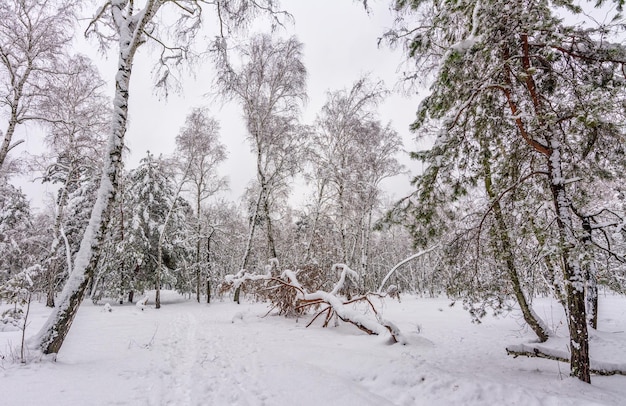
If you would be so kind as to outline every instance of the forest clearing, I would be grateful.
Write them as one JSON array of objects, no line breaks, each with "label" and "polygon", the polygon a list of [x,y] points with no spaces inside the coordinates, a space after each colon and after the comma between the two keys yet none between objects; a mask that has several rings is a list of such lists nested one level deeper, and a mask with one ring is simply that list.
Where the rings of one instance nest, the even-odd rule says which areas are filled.
[{"label": "forest clearing", "polygon": [[[518,405],[619,406],[626,396],[623,376],[594,377],[591,387],[570,377],[568,364],[543,359],[507,356],[506,345],[532,341],[534,337],[523,324],[518,311],[500,318],[486,317],[482,324],[473,324],[460,302],[452,305],[450,299],[401,296],[401,302],[389,298],[375,302],[385,317],[394,321],[407,338],[407,345],[389,344],[387,338],[369,336],[347,323],[321,328],[321,321],[305,328],[312,314],[297,319],[268,314],[268,304],[247,302],[237,305],[226,299],[209,304],[198,304],[170,290],[163,294],[163,307],[158,310],[153,308],[154,291],[144,311],[133,305],[112,305],[112,312],[104,311],[104,304],[83,303],[57,362],[12,363],[4,358],[0,364],[0,383],[3,404],[16,406],[45,404],[70,406],[97,405],[299,405]],[[612,341],[591,337],[591,356],[626,365],[626,298],[601,295],[600,328]],[[562,338],[567,332],[561,306],[546,298],[536,300],[537,311],[549,321]],[[33,303],[30,329],[36,332],[49,311],[40,303]],[[0,351],[6,358],[8,345],[19,342],[19,332],[0,333]]]},{"label": "forest clearing", "polygon": [[283,405],[306,404],[623,405],[626,370],[626,24],[624,0],[398,0],[379,2],[360,0],[0,0],[0,345],[0,402],[15,404]]}]

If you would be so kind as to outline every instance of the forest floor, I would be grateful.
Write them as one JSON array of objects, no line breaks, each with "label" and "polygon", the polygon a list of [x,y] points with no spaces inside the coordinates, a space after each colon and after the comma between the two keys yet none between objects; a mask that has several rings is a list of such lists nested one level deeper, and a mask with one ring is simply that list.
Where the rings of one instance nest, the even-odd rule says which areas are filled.
[{"label": "forest floor", "polygon": [[[389,299],[375,303],[387,318],[396,324],[407,339],[407,345],[389,345],[388,338],[369,336],[352,326],[343,323],[337,327],[322,328],[320,319],[307,329],[311,315],[296,320],[267,313],[268,305],[259,303],[234,304],[228,301],[200,304],[172,292],[165,292],[162,308],[158,310],[149,305],[143,310],[133,305],[112,305],[111,313],[87,300],[83,303],[56,362],[42,361],[25,364],[13,361],[21,332],[0,332],[0,400],[1,405],[251,405],[344,405],[624,405],[626,397],[626,376],[592,376],[592,384],[588,385],[569,377],[569,365],[551,360],[507,357],[505,345],[531,341],[533,337],[514,311],[505,317],[486,317],[482,324],[473,324],[459,301],[452,307],[450,299],[403,296],[401,302]],[[613,339],[599,344],[612,361],[626,363],[626,297],[604,296],[600,300],[599,327]],[[549,299],[537,299],[535,309],[560,336],[568,334],[563,314],[559,305]],[[50,312],[39,303],[34,303],[27,332],[34,334]],[[599,351],[591,339],[592,352]]]}]

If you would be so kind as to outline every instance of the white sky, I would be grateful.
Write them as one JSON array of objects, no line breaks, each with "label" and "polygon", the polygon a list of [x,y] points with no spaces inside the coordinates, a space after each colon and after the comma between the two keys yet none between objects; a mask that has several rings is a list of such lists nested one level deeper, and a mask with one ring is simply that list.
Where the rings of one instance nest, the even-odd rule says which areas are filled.
[{"label": "white sky", "polygon": [[[388,87],[395,87],[403,57],[400,51],[392,51],[384,46],[378,47],[377,40],[392,23],[392,16],[388,8],[389,1],[370,0],[371,14],[367,14],[359,1],[345,0],[281,0],[281,7],[294,15],[295,23],[276,33],[283,36],[294,35],[304,44],[304,61],[308,71],[308,89],[309,101],[304,111],[303,122],[310,124],[324,103],[327,91],[349,87],[362,75],[368,73],[375,79],[382,79]],[[246,186],[255,175],[254,158],[251,154],[240,108],[235,102],[223,105],[204,96],[211,91],[212,69],[210,61],[195,68],[195,78],[190,77],[184,82],[182,94],[171,94],[166,101],[153,93],[152,66],[157,55],[148,47],[141,47],[135,61],[131,80],[129,110],[130,122],[126,137],[126,145],[132,150],[127,162],[127,168],[134,168],[149,149],[154,154],[170,154],[174,149],[175,137],[192,107],[207,106],[221,124],[221,139],[228,149],[228,160],[220,166],[220,172],[231,180],[229,198],[238,202]],[[390,122],[403,138],[406,151],[415,150],[415,144],[408,128],[415,115],[418,99],[394,94],[379,109],[381,122]],[[95,42],[79,40],[78,50],[92,58],[99,68],[102,77],[110,83],[108,93],[113,94],[112,79],[115,75],[117,58],[113,49],[106,57],[97,53]],[[410,191],[409,175],[401,175],[386,182],[384,186],[391,196],[400,197]],[[34,129],[21,131],[27,135],[26,148],[30,153],[41,149],[41,136]],[[24,189],[31,197],[33,204],[40,205],[41,186],[24,185]],[[303,202],[307,191],[302,185],[294,189],[293,202]],[[399,158],[414,174],[417,166],[404,152]],[[91,15],[93,10],[85,8],[85,16]],[[77,31],[79,36],[85,28],[81,27]]]}]

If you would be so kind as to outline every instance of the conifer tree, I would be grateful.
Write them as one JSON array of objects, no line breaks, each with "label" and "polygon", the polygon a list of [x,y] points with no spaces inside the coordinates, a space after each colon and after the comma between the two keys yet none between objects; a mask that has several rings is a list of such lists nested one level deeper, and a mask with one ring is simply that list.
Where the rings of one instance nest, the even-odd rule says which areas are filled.
[{"label": "conifer tree", "polygon": [[[430,94],[419,107],[413,130],[423,135],[430,134],[435,139],[433,148],[414,156],[428,164],[425,173],[416,179],[417,190],[414,199],[408,201],[415,221],[413,231],[418,241],[424,242],[436,237],[459,209],[445,202],[458,202],[470,193],[476,197],[478,184],[482,184],[484,202],[471,233],[456,239],[449,255],[464,258],[468,241],[479,239],[488,217],[492,222],[492,238],[497,247],[492,253],[509,269],[514,269],[520,250],[510,242],[533,239],[526,234],[510,236],[514,229],[518,233],[533,229],[530,219],[519,225],[512,222],[524,220],[520,213],[542,212],[547,226],[536,239],[551,253],[545,256],[560,273],[569,325],[572,375],[589,383],[589,359],[585,301],[586,273],[579,260],[586,247],[578,236],[583,224],[575,216],[575,206],[582,191],[594,186],[592,179],[601,175],[599,160],[606,164],[602,175],[615,176],[623,162],[610,152],[612,147],[623,143],[623,132],[619,125],[623,120],[623,65],[626,61],[626,47],[609,40],[618,28],[619,19],[600,27],[570,26],[556,16],[555,9],[560,7],[580,18],[583,10],[573,1],[526,0],[521,2],[465,0],[449,2],[410,0],[399,0],[393,3],[400,16],[398,26],[387,34],[387,39],[404,44],[408,57],[417,64],[414,75],[424,77],[432,74],[434,80]],[[532,327],[532,311],[524,315]],[[478,243],[475,256],[484,256]],[[516,273],[509,272],[514,287]],[[469,216],[472,209],[461,211]],[[521,300],[524,293],[515,295]]]}]

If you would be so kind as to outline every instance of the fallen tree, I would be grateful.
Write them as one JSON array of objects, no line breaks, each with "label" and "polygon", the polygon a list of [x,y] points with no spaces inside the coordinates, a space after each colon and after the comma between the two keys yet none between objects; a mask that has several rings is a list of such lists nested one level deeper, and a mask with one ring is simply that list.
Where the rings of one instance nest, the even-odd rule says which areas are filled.
[{"label": "fallen tree", "polygon": [[[240,289],[245,282],[252,281],[274,282],[275,285],[265,285],[261,290],[270,293],[266,296],[274,305],[272,309],[278,307],[281,314],[302,314],[309,309],[314,308],[318,311],[307,325],[307,328],[322,315],[326,316],[322,327],[327,327],[333,318],[351,324],[370,335],[389,335],[393,343],[404,342],[399,329],[391,322],[381,317],[370,299],[372,297],[383,298],[387,296],[380,293],[367,293],[354,298],[347,299],[340,296],[348,280],[354,281],[359,278],[357,273],[344,264],[333,264],[333,270],[339,274],[339,279],[330,292],[319,290],[311,293],[298,281],[298,271],[285,270],[278,278],[271,273],[277,267],[273,264],[266,266],[264,274],[250,273],[243,270],[235,275],[227,275],[224,282],[234,289]],[[348,307],[356,303],[365,303],[373,315],[374,319]]]},{"label": "fallen tree", "polygon": [[[543,358],[570,364],[570,355],[568,351],[560,350],[545,346],[548,342],[533,344],[524,344],[514,345],[506,347],[507,354],[516,358],[520,356]],[[617,375],[626,375],[626,365],[621,364],[590,359],[590,373],[604,376]]]}]

